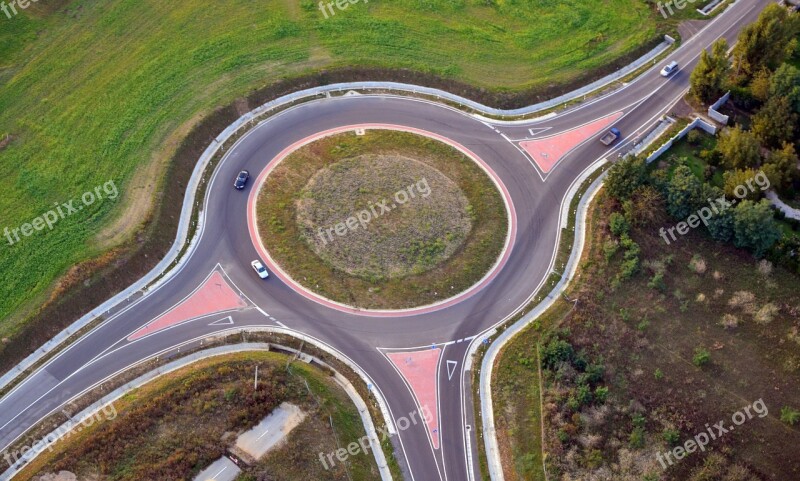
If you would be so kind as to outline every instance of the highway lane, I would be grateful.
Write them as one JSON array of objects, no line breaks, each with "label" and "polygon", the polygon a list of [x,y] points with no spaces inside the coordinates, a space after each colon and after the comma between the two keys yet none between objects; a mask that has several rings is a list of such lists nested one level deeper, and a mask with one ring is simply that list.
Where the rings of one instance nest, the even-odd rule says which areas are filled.
[{"label": "highway lane", "polygon": [[[668,58],[679,60],[682,69],[676,76],[663,80],[654,69],[622,89],[593,102],[566,111],[549,120],[518,125],[492,125],[443,106],[419,100],[376,96],[358,96],[314,101],[280,113],[245,136],[224,158],[213,177],[205,203],[206,221],[200,242],[175,277],[80,340],[0,401],[0,446],[6,445],[49,412],[53,412],[73,396],[125,367],[190,339],[200,338],[230,326],[208,326],[213,319],[195,320],[130,343],[126,337],[183,299],[215,269],[221,269],[251,302],[270,314],[275,322],[252,307],[231,313],[236,328],[282,325],[313,336],[345,354],[367,372],[374,384],[384,394],[394,419],[409,415],[417,405],[402,379],[376,348],[441,345],[444,354],[439,368],[441,449],[433,449],[427,429],[418,425],[400,432],[394,443],[407,461],[404,466],[409,479],[467,479],[464,424],[474,425],[473,413],[462,398],[461,371],[467,343],[440,345],[479,334],[512,314],[525,303],[549,271],[558,233],[559,209],[569,185],[596,159],[624,148],[638,129],[646,129],[678,99],[688,86],[688,74],[701,49],[723,34],[732,42],[741,26],[754,20],[767,1],[740,1]],[[492,166],[509,190],[517,211],[518,231],[509,261],[492,283],[472,297],[446,309],[420,315],[391,318],[357,316],[326,308],[299,295],[276,277],[264,283],[253,275],[248,262],[258,255],[248,236],[246,213],[247,192],[233,191],[231,181],[241,167],[257,173],[287,145],[326,129],[365,123],[385,123],[427,130],[459,142]],[[626,138],[610,151],[592,138],[575,149],[547,174],[538,171],[510,139],[531,138],[527,128],[548,128],[540,135],[554,135],[620,110],[626,114],[618,123]],[[456,372],[448,376],[446,360],[457,360]],[[473,430],[469,433],[473,449],[476,443]]]}]

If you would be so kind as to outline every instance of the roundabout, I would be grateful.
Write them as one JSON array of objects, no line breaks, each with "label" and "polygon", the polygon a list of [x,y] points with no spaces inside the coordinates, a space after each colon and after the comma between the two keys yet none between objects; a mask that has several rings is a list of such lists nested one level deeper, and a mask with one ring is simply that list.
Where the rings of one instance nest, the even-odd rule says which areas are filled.
[{"label": "roundabout", "polygon": [[323,304],[352,313],[377,316],[418,314],[457,303],[475,293],[503,266],[514,239],[516,214],[507,190],[490,166],[464,147],[433,133],[399,127],[365,126],[346,127],[301,141],[271,161],[258,178],[249,197],[249,232],[256,248],[274,272],[298,292]]},{"label": "roundabout", "polygon": [[[558,267],[554,265],[574,189],[606,159],[615,159],[683,96],[688,86],[688,74],[661,79],[657,65],[623,88],[544,118],[517,122],[500,122],[462,112],[442,103],[376,92],[368,95],[317,96],[288,107],[252,126],[252,115],[225,134],[238,134],[212,171],[197,170],[190,190],[210,174],[198,211],[197,233],[179,262],[164,276],[106,313],[98,326],[52,358],[0,401],[0,447],[9,447],[31,427],[75,398],[138,364],[157,357],[168,358],[202,346],[206,339],[234,334],[246,340],[248,331],[265,330],[291,335],[325,348],[361,375],[372,403],[381,407],[400,470],[408,480],[480,480],[478,426],[472,400],[473,354],[477,347],[489,342],[494,329],[520,313]],[[439,297],[423,296],[406,308],[359,302],[324,291],[312,291],[280,257],[268,235],[259,231],[259,193],[281,161],[312,142],[344,133],[379,130],[410,133],[445,143],[479,167],[496,188],[505,217],[500,246],[472,256],[487,265],[461,287]],[[315,170],[295,187],[316,202],[301,203],[291,219],[309,252],[355,279],[407,279],[436,272],[469,248],[469,240],[480,228],[480,220],[464,214],[477,204],[451,171],[434,165],[430,171],[417,165],[422,159],[404,153],[383,151],[368,158],[354,152],[338,159],[339,167]],[[422,239],[422,246],[372,243],[396,248],[385,257],[351,259],[331,247],[337,242],[394,225],[413,233],[415,218],[425,217],[425,199],[453,202],[447,215],[429,211],[431,226],[403,239]],[[673,53],[688,73],[701,52],[719,36],[732,36],[760,10],[759,2],[737,2]],[[325,194],[344,182],[335,169],[363,174],[384,173],[397,180],[360,194],[356,184],[348,184],[348,202],[326,211]],[[624,135],[611,149],[595,141],[611,121]],[[254,183],[241,192],[230,185],[241,170],[259,173]],[[431,420],[400,430],[395,421],[428,410]],[[253,273],[250,262],[261,257],[275,275],[264,281]],[[377,215],[384,197],[389,207],[401,190],[409,199],[392,211]],[[193,222],[193,192],[185,198],[184,222]],[[367,209],[371,218],[362,225],[357,215]],[[402,156],[404,168],[390,168]]]}]

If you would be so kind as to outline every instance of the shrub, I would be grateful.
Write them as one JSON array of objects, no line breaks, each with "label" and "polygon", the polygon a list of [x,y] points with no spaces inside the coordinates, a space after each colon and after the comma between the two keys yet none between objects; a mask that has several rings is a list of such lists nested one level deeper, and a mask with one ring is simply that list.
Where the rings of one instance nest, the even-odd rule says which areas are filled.
[{"label": "shrub", "polygon": [[773,303],[767,303],[758,310],[754,316],[754,319],[756,323],[764,325],[772,322],[775,316],[779,311],[778,306]]},{"label": "shrub", "polygon": [[542,354],[542,362],[545,367],[549,369],[552,369],[562,362],[568,362],[572,360],[575,354],[573,346],[569,342],[557,338],[550,341],[545,347]]},{"label": "shrub", "polygon": [[663,270],[655,273],[653,277],[648,282],[648,287],[655,289],[661,292],[663,292],[667,289],[664,280],[664,275]]},{"label": "shrub", "polygon": [[679,442],[680,438],[680,431],[673,429],[665,429],[662,434],[663,440],[669,444],[669,445],[674,446]]},{"label": "shrub", "polygon": [[738,327],[739,321],[738,317],[730,313],[724,315],[720,323],[725,329],[732,329]]},{"label": "shrub", "polygon": [[615,212],[610,215],[609,222],[610,229],[613,234],[618,237],[629,232],[630,226],[628,222],[622,214],[618,212]]},{"label": "shrub", "polygon": [[702,134],[697,130],[695,129],[690,130],[687,135],[687,140],[690,144],[695,145],[699,144],[702,138]]},{"label": "shrub", "polygon": [[697,274],[704,274],[707,268],[705,260],[698,254],[694,254],[689,264],[690,269]]},{"label": "shrub", "polygon": [[612,239],[608,239],[604,242],[603,247],[604,255],[606,262],[610,262],[610,261],[619,249],[619,243]]},{"label": "shrub", "polygon": [[595,389],[594,398],[597,403],[601,404],[605,403],[608,397],[609,388],[606,386],[600,386]]},{"label": "shrub", "polygon": [[781,410],[781,415],[780,417],[781,421],[792,426],[800,422],[800,411],[795,410],[788,406],[784,406]]},{"label": "shrub", "polygon": [[736,291],[728,302],[728,305],[734,308],[740,309],[747,314],[751,314],[755,313],[755,296],[752,292],[746,291]]},{"label": "shrub", "polygon": [[702,367],[708,363],[710,359],[710,352],[706,349],[701,347],[697,347],[695,351],[693,358],[693,364],[698,367]]}]

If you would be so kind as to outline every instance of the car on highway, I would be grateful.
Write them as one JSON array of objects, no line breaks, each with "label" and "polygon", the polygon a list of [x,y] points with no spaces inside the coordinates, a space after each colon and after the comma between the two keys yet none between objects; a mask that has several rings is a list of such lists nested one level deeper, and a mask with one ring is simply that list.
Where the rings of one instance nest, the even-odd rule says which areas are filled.
[{"label": "car on highway", "polygon": [[260,260],[252,260],[251,265],[255,271],[261,279],[266,279],[269,277],[269,273],[265,266],[264,266]]},{"label": "car on highway", "polygon": [[234,187],[238,190],[243,190],[249,178],[249,172],[246,170],[242,170],[238,175],[234,183]]},{"label": "car on highway", "polygon": [[609,146],[621,136],[621,131],[614,127],[609,130],[600,138],[600,142],[605,145]]},{"label": "car on highway", "polygon": [[672,61],[663,68],[660,73],[663,77],[667,77],[671,75],[673,73],[678,70],[678,62],[676,61]]}]

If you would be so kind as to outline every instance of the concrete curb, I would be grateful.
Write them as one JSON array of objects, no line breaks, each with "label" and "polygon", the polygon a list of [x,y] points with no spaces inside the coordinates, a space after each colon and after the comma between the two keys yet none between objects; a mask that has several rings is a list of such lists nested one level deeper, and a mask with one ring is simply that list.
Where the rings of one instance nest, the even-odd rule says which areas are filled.
[{"label": "concrete curb", "polygon": [[[244,344],[222,346],[195,353],[162,366],[139,377],[118,388],[80,412],[73,415],[70,420],[66,422],[50,433],[43,439],[52,439],[52,443],[56,443],[79,424],[81,420],[89,418],[105,407],[111,404],[130,392],[165,375],[186,367],[201,360],[224,355],[252,351],[270,351],[271,346],[285,351],[301,354],[296,350],[289,347],[268,343],[246,343]],[[377,432],[374,425],[366,403],[349,381],[332,367],[321,360],[309,355],[303,354],[304,361],[316,363],[335,372],[335,381],[342,386],[356,406],[370,440],[370,445],[373,451],[381,476],[382,481],[392,481],[392,476],[380,445]],[[11,479],[23,468],[40,454],[30,450],[24,455],[7,470],[0,475],[0,481],[7,481]]]},{"label": "concrete curb", "polygon": [[[574,277],[577,270],[585,243],[586,235],[585,223],[589,205],[601,187],[606,175],[604,172],[590,186],[584,194],[578,205],[575,221],[575,235],[572,252],[563,275],[558,283],[550,292],[545,299],[523,317],[505,330],[489,347],[483,358],[481,367],[480,380],[481,415],[484,435],[484,444],[490,476],[493,481],[504,481],[504,476],[494,421],[491,381],[495,361],[497,356],[508,342],[552,306]],[[588,169],[583,180],[597,169]],[[607,160],[602,158],[597,167],[603,165]],[[576,191],[583,181],[574,183]],[[572,198],[576,194],[571,190],[568,198]],[[491,335],[496,331],[492,331],[486,335]]]}]

